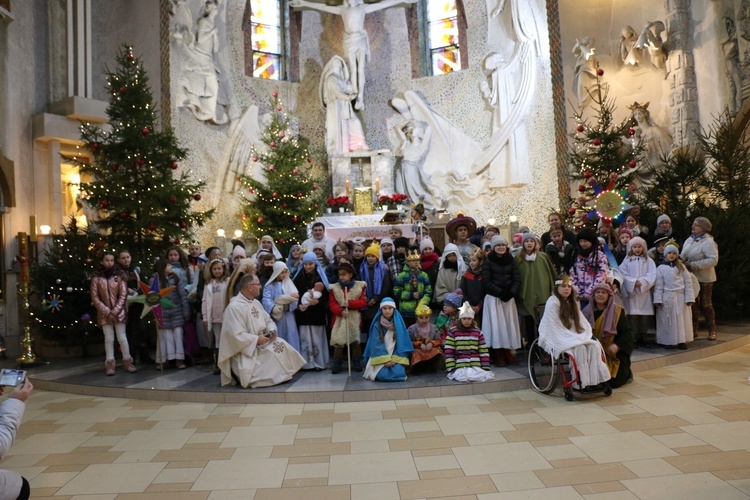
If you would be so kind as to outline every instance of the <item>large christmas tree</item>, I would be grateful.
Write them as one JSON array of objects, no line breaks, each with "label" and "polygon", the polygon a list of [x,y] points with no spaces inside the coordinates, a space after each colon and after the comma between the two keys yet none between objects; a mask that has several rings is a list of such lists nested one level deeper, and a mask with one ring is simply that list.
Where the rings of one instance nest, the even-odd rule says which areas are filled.
[{"label": "large christmas tree", "polygon": [[81,124],[81,140],[92,153],[91,164],[78,162],[82,174],[91,180],[80,185],[84,201],[101,214],[94,224],[108,237],[110,245],[129,248],[137,264],[149,263],[168,246],[189,238],[193,228],[202,225],[212,215],[213,211],[192,210],[191,203],[199,200],[206,183],[193,180],[190,172],[180,168],[188,150],[180,147],[172,129],[157,130],[157,118],[146,72],[130,46],[124,45],[116,56],[117,66],[114,71],[107,71],[107,84],[110,97],[107,112],[111,129],[106,131],[97,126]]},{"label": "large christmas tree", "polygon": [[[289,121],[277,92],[274,92],[271,102],[273,109],[271,121],[260,136],[264,146],[261,150],[254,149],[250,174],[241,175],[240,180],[244,189],[242,214],[244,229],[257,236],[271,235],[284,252],[291,244],[299,244],[306,238],[307,226],[318,213],[321,194],[313,172],[313,160],[306,149],[290,128]],[[258,170],[262,171],[262,175],[258,175]]]},{"label": "large christmas tree", "polygon": [[634,181],[637,171],[642,167],[642,155],[644,148],[640,140],[635,138],[636,133],[631,118],[617,124],[613,121],[614,103],[608,99],[606,83],[600,80],[605,72],[601,69],[597,69],[597,83],[590,92],[592,103],[589,107],[595,112],[592,119],[583,118],[585,109],[575,112],[576,128],[571,141],[568,155],[572,178],[578,181],[577,195],[572,197],[568,214],[574,227],[591,226],[601,218],[607,223],[621,220],[624,209],[630,207],[626,200],[638,188]]}]

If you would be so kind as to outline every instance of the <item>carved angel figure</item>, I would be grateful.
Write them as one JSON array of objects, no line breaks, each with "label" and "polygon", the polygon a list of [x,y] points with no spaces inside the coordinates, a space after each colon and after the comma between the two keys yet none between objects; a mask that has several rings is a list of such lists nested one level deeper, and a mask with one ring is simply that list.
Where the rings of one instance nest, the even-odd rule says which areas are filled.
[{"label": "carved angel figure", "polygon": [[573,78],[573,91],[578,100],[579,108],[583,108],[590,99],[590,92],[594,92],[597,84],[596,67],[596,61],[594,55],[595,48],[593,46],[595,40],[591,37],[586,37],[580,40],[577,39],[572,51],[576,58],[576,63]]},{"label": "carved angel figure", "polygon": [[666,65],[666,52],[664,46],[664,41],[660,35],[665,31],[665,24],[661,21],[655,21],[646,24],[634,47],[647,51],[651,62],[654,67],[658,69],[665,69]]}]

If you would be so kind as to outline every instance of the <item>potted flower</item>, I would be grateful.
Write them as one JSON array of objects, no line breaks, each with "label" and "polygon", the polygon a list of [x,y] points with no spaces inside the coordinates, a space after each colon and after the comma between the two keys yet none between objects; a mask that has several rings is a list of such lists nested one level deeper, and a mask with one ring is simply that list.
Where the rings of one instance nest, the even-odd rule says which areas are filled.
[{"label": "potted flower", "polygon": [[383,195],[378,198],[378,202],[383,206],[383,210],[390,209],[396,209],[400,210],[403,209],[402,204],[409,198],[408,195],[401,193],[395,193],[391,195]]},{"label": "potted flower", "polygon": [[338,208],[340,212],[345,212],[347,206],[349,205],[350,201],[348,196],[340,196],[338,197],[331,197],[327,198],[326,202],[329,207],[327,210],[330,213],[333,209]]}]

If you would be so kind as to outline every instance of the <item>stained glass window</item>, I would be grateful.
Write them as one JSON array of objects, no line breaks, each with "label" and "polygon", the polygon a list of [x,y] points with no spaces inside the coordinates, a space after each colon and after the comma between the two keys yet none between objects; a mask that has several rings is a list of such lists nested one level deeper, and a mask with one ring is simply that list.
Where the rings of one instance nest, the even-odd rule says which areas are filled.
[{"label": "stained glass window", "polygon": [[282,79],[282,70],[281,66],[283,50],[282,37],[283,29],[283,23],[281,7],[282,0],[251,0],[251,31],[253,71],[253,77],[277,80]]},{"label": "stained glass window", "polygon": [[426,0],[427,6],[427,16],[428,40],[432,74],[437,75],[453,72],[461,69],[461,60],[459,46],[459,37],[457,0]]}]

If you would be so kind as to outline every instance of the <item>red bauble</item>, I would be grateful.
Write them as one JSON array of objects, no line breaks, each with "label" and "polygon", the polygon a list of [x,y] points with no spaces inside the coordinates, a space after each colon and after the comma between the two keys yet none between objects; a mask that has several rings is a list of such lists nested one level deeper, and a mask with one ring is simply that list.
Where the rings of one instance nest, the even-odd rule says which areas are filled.
[{"label": "red bauble", "polygon": [[272,147],[275,147],[276,146],[276,142],[275,141],[271,141],[269,145]]},{"label": "red bauble", "polygon": [[145,161],[141,158],[139,158],[136,160],[136,164],[139,166],[140,166],[144,165]]},{"label": "red bauble", "polygon": [[298,198],[302,198],[303,196],[304,195],[300,192],[298,192],[297,195]]},{"label": "red bauble", "polygon": [[277,109],[277,111],[282,111],[282,106],[279,106],[275,109]]},{"label": "red bauble", "polygon": [[141,132],[144,136],[148,135],[150,133],[150,129],[148,127],[144,127]]},{"label": "red bauble", "polygon": [[312,158],[308,157],[307,160],[308,163],[312,163],[313,159],[312,161]]},{"label": "red bauble", "polygon": [[313,190],[317,190],[318,188],[318,187],[315,183],[312,187]]},{"label": "red bauble", "polygon": [[603,76],[604,72],[604,70],[600,68],[598,69],[597,70],[597,75],[599,76]]},{"label": "red bauble", "polygon": [[91,150],[95,152],[99,149],[99,144],[97,143],[92,143],[91,146]]},{"label": "red bauble", "polygon": [[121,93],[125,93],[126,91],[126,87],[122,86],[119,88],[119,92]]},{"label": "red bauble", "polygon": [[273,97],[277,97],[278,96],[278,92],[274,91],[272,94]]},{"label": "red bauble", "polygon": [[272,164],[271,166],[269,166],[268,170],[272,172],[276,169],[275,168]]},{"label": "red bauble", "polygon": [[576,211],[574,208],[570,208],[568,211],[568,212],[570,215],[574,215]]},{"label": "red bauble", "polygon": [[293,219],[294,222],[297,222],[298,221],[298,217],[296,216],[294,216]]},{"label": "red bauble", "polygon": [[275,199],[278,195],[278,194],[277,192],[273,192],[272,195]]},{"label": "red bauble", "polygon": [[584,132],[585,128],[583,125],[578,125],[577,130],[579,132]]},{"label": "red bauble", "polygon": [[258,157],[253,157],[253,162],[257,162],[258,161]]},{"label": "red bauble", "polygon": [[594,178],[590,178],[588,182],[588,185],[592,187],[596,185],[597,184],[597,180]]},{"label": "red bauble", "polygon": [[584,178],[588,179],[592,176],[591,172],[590,172],[587,171],[583,173]]},{"label": "red bauble", "polygon": [[128,218],[129,216],[129,212],[127,211],[122,211],[120,215],[121,215],[122,218]]},{"label": "red bauble", "polygon": [[629,165],[631,168],[635,168],[637,166],[637,162],[635,160],[631,160],[629,163]]},{"label": "red bauble", "polygon": [[262,223],[264,221],[263,217],[258,217],[257,220],[258,223]]},{"label": "red bauble", "polygon": [[578,187],[578,191],[580,192],[584,192],[586,188],[584,185],[579,185]]},{"label": "red bauble", "polygon": [[293,169],[293,174],[296,174],[294,175],[298,174],[299,170],[298,172],[298,169],[294,168],[296,169]]},{"label": "red bauble", "polygon": [[133,54],[129,52],[126,56],[126,59],[130,61],[132,61],[134,60],[134,56]]},{"label": "red bauble", "polygon": [[106,199],[101,201],[101,205],[103,208],[107,208],[110,204],[108,200],[107,201]]},{"label": "red bauble", "polygon": [[177,238],[176,238],[173,240],[173,244],[178,245],[180,244],[180,240]]},{"label": "red bauble", "polygon": [[187,227],[187,222],[183,221],[181,221],[180,224],[179,224],[182,229],[183,227],[183,229]]},{"label": "red bauble", "polygon": [[197,193],[193,196],[196,201],[200,201],[201,199],[201,195],[198,193]]},{"label": "red bauble", "polygon": [[282,133],[279,133],[279,138],[283,138],[282,139],[285,137],[285,133],[284,132],[280,132]]},{"label": "red bauble", "polygon": [[602,141],[600,140],[602,139],[596,138],[592,140],[593,145],[597,146],[601,145]]},{"label": "red bauble", "polygon": [[177,202],[177,197],[173,195],[169,197],[169,199],[170,203],[174,203],[173,204]]},{"label": "red bauble", "polygon": [[285,238],[281,237],[280,239],[279,237],[279,243],[284,244],[285,242]]},{"label": "red bauble", "polygon": [[251,188],[249,189],[248,190],[249,194],[254,194],[254,190]]},{"label": "red bauble", "polygon": [[317,208],[315,209],[319,208],[319,205],[318,204],[314,204],[314,208]]},{"label": "red bauble", "polygon": [[286,203],[282,203],[281,207],[283,208],[287,208],[287,204]]},{"label": "red bauble", "polygon": [[155,231],[157,229],[157,225],[155,223],[151,223],[148,225],[148,229],[152,231]]},{"label": "red bauble", "polygon": [[248,218],[247,214],[242,214],[242,219],[245,220]]},{"label": "red bauble", "polygon": [[627,133],[629,136],[633,136],[635,134],[635,130],[633,128],[629,128],[627,132]]},{"label": "red bauble", "polygon": [[171,169],[176,170],[178,167],[180,165],[176,162],[172,162],[171,165]]},{"label": "red bauble", "polygon": [[117,164],[112,164],[110,168],[112,169],[110,170],[117,172],[119,168],[119,165]]}]

